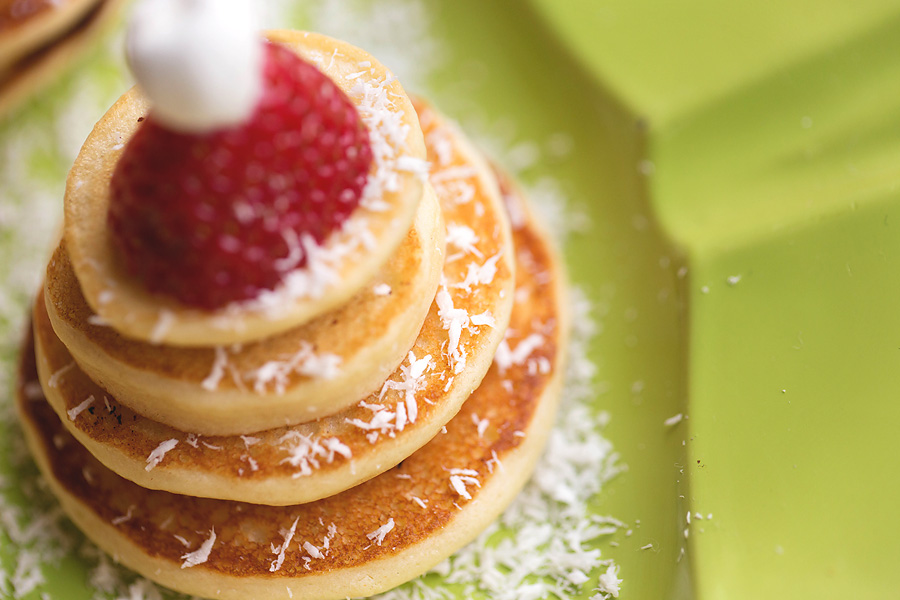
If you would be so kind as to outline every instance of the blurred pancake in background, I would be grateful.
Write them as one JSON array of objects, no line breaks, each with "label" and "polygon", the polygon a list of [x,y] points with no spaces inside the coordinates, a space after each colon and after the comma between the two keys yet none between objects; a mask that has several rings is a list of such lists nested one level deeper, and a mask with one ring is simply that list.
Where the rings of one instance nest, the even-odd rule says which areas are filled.
[{"label": "blurred pancake in background", "polygon": [[0,119],[5,116],[40,89],[80,56],[106,24],[112,20],[123,4],[125,0],[0,0]]}]

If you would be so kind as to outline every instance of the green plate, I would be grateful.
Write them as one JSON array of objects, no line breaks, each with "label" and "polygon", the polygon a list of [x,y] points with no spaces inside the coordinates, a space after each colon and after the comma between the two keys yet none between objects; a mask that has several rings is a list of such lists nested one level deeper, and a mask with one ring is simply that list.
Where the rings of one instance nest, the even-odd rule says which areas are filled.
[{"label": "green plate", "polygon": [[[900,333],[900,238],[897,231],[900,170],[900,5],[882,0],[754,2],[612,0],[607,2],[534,0],[534,4],[608,101],[625,105],[623,121],[643,124],[622,147],[647,175],[641,190],[661,233],[684,258],[680,353],[688,459],[684,464],[690,525],[684,512],[693,596],[702,600],[860,598],[896,598],[899,588],[900,532],[900,446],[898,442]],[[649,591],[636,597],[680,597],[680,589]],[[637,492],[633,480],[610,487]]]}]

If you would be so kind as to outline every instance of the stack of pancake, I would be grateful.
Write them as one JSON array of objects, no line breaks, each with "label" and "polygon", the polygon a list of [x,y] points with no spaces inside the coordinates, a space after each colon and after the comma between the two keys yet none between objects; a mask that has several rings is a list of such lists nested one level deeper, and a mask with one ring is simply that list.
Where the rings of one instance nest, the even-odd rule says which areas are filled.
[{"label": "stack of pancake", "polygon": [[340,598],[373,595],[419,575],[473,539],[509,504],[527,479],[545,441],[560,394],[567,331],[562,269],[547,239],[512,182],[487,164],[458,131],[423,101],[410,101],[391,74],[363,51],[323,36],[275,31],[268,35],[320,67],[356,102],[372,136],[376,158],[366,199],[339,235],[317,251],[325,257],[307,264],[293,289],[207,314],[147,294],[121,270],[104,228],[111,166],[147,109],[137,90],[125,95],[95,127],[72,170],[67,187],[65,235],[48,265],[45,287],[35,302],[33,336],[25,345],[21,362],[19,408],[26,436],[38,464],[68,515],[104,550],[144,576],[179,591],[210,598]]}]

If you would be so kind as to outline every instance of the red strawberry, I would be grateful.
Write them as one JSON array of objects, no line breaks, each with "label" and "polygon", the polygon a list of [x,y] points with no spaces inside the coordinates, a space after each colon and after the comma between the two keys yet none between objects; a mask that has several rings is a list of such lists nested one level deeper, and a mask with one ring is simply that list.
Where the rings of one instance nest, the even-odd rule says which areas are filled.
[{"label": "red strawberry", "polygon": [[152,111],[129,141],[112,176],[109,221],[114,241],[128,270],[152,292],[170,295],[187,305],[209,309],[257,296],[262,290],[275,288],[290,269],[305,265],[305,256],[297,257],[295,241],[307,234],[320,243],[344,222],[358,204],[372,160],[368,134],[354,106],[327,76],[283,47],[267,43],[262,97],[251,119],[242,125],[203,134],[187,134],[170,131],[155,120]]}]

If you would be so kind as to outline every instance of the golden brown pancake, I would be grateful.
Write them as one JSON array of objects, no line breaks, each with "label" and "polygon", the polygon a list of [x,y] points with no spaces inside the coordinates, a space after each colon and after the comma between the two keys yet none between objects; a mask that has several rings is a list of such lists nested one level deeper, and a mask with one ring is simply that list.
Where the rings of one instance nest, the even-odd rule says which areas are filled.
[{"label": "golden brown pancake", "polygon": [[298,32],[276,31],[268,33],[269,40],[286,46],[319,67],[354,101],[368,130],[375,158],[360,205],[339,230],[332,233],[321,247],[306,248],[307,265],[290,272],[279,287],[252,300],[233,304],[212,312],[185,307],[171,298],[149,294],[137,280],[126,273],[107,228],[110,177],[124,146],[149,108],[137,88],[123,95],[99,121],[85,143],[67,179],[65,199],[65,237],[72,264],[88,304],[105,321],[125,336],[149,342],[183,346],[206,346],[254,341],[291,329],[342,304],[362,289],[395,252],[411,226],[426,183],[425,149],[416,114],[403,89],[390,72],[367,53],[348,44],[321,35]]},{"label": "golden brown pancake", "polygon": [[51,82],[55,76],[80,55],[82,51],[117,14],[125,0],[0,0],[0,116],[9,112],[44,85]]},{"label": "golden brown pancake", "polygon": [[439,203],[428,186],[415,222],[398,250],[366,287],[344,305],[303,325],[260,341],[237,346],[189,348],[151,344],[126,338],[109,326],[95,323],[96,316],[83,298],[63,243],[51,259],[46,276],[46,302],[54,330],[88,376],[123,403],[144,416],[181,430],[206,435],[243,434],[307,421],[338,412],[379,389],[389,375],[399,366],[418,336],[435,295],[444,262],[444,224]]},{"label": "golden brown pancake", "polygon": [[[459,132],[423,104],[418,107],[430,139],[440,143],[442,155],[434,160],[434,180],[445,193],[441,200],[448,229],[457,239],[448,252],[441,288],[419,336],[404,362],[380,389],[355,406],[316,421],[253,433],[250,438],[237,435],[199,438],[135,414],[126,403],[109,396],[74,365],[70,354],[54,335],[40,302],[35,313],[39,370],[49,401],[77,439],[112,470],[142,486],[193,495],[276,505],[308,502],[340,492],[392,467],[431,440],[454,415],[483,378],[506,331],[513,305],[515,257],[508,220],[496,181],[483,159],[474,152]],[[456,231],[463,226],[471,233],[462,236]],[[464,197],[449,191],[467,189]]]},{"label": "golden brown pancake", "polygon": [[509,352],[499,357],[483,381],[444,432],[392,470],[340,494],[304,505],[275,507],[196,498],[145,489],[110,472],[74,440],[35,388],[36,376],[32,348],[27,343],[21,356],[18,406],[29,444],[50,486],[71,518],[100,546],[124,564],[159,583],[189,594],[221,599],[322,599],[367,596],[391,588],[420,574],[476,537],[510,502],[527,479],[551,427],[560,391],[567,327],[561,268],[550,246],[509,189],[507,199],[525,219],[514,232],[518,260],[516,306],[505,343]]}]

